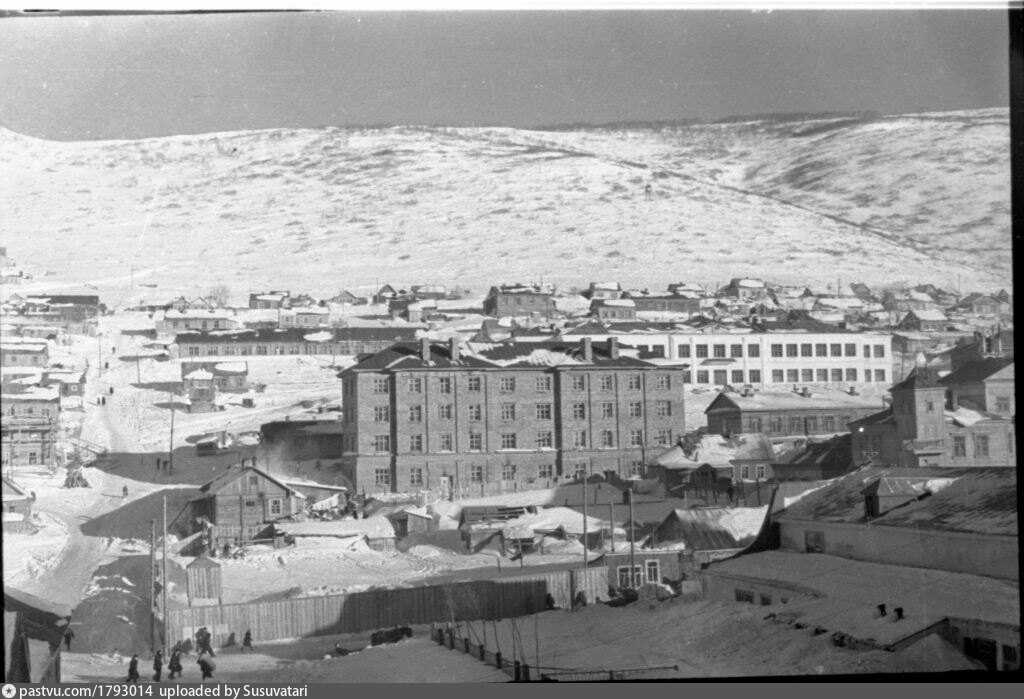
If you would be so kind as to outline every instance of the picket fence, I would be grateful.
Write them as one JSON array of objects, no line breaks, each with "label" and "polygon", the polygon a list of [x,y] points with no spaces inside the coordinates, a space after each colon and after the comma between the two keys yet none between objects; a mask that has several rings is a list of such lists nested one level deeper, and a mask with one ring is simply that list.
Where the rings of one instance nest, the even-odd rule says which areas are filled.
[{"label": "picket fence", "polygon": [[209,628],[214,646],[222,646],[233,632],[239,640],[246,630],[252,631],[254,639],[265,641],[357,632],[437,622],[510,618],[544,610],[546,595],[551,594],[558,607],[569,607],[579,591],[583,591],[590,602],[607,594],[608,576],[605,566],[504,578],[395,589],[389,589],[262,602],[201,606],[169,610],[166,643],[170,645],[192,637],[200,627]]}]

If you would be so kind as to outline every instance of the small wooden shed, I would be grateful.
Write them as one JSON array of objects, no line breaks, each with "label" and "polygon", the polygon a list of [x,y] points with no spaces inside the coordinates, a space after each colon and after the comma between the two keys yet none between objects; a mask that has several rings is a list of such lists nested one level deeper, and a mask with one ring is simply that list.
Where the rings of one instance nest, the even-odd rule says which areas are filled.
[{"label": "small wooden shed", "polygon": [[186,567],[187,587],[187,593],[190,606],[205,606],[221,604],[222,592],[222,582],[221,565],[203,554]]}]

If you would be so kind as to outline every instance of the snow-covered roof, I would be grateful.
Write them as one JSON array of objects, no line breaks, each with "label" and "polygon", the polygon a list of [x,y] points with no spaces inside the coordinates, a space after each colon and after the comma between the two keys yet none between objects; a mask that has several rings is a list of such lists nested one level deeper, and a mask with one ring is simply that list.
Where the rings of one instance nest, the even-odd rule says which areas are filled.
[{"label": "snow-covered roof", "polygon": [[761,288],[765,287],[765,283],[761,280],[745,278],[736,280],[736,286],[746,288]]},{"label": "snow-covered roof", "polygon": [[164,319],[188,319],[217,320],[229,320],[230,316],[222,311],[209,310],[205,309],[188,309],[184,311],[179,311],[175,309],[170,309],[164,312]]},{"label": "snow-covered roof", "polygon": [[3,401],[59,401],[60,397],[59,388],[55,386],[49,387],[29,386],[22,393],[10,394],[5,393],[1,396]]},{"label": "snow-covered roof", "polygon": [[187,380],[212,380],[214,375],[210,372],[203,369],[197,369],[182,377]]},{"label": "snow-covered roof", "polygon": [[365,519],[355,519],[322,521],[318,520],[301,522],[280,522],[276,524],[276,528],[292,536],[322,536],[343,537],[365,536],[369,538],[395,538],[395,530],[390,520],[383,516],[376,516]]},{"label": "snow-covered roof", "polygon": [[221,362],[216,364],[214,368],[217,372],[230,373],[246,373],[248,370],[246,362]]},{"label": "snow-covered roof", "polygon": [[330,311],[327,307],[311,306],[309,307],[300,307],[291,309],[291,313],[297,315],[301,314],[308,315],[329,315]]},{"label": "snow-covered roof", "polygon": [[[525,531],[530,532],[553,532],[560,529],[569,534],[582,535],[584,528],[584,515],[570,508],[562,507],[540,509],[536,514],[527,514],[505,522],[504,531],[509,536]],[[603,524],[602,520],[587,515],[586,520],[587,529],[591,532],[598,531]],[[520,536],[515,538],[524,538]]]},{"label": "snow-covered roof", "polygon": [[948,320],[945,314],[940,309],[923,309],[908,312],[908,316],[912,314],[919,319],[925,321],[939,321],[939,322]]},{"label": "snow-covered roof", "polygon": [[636,306],[635,302],[631,299],[605,299],[601,301],[601,305],[605,306],[628,307],[632,308]]}]

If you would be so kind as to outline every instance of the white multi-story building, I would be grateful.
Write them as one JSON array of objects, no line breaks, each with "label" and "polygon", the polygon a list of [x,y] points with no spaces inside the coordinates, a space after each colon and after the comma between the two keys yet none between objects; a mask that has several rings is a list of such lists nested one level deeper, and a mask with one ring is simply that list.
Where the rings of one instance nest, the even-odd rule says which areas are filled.
[{"label": "white multi-story building", "polygon": [[565,331],[562,336],[566,341],[589,337],[594,341],[604,341],[612,337],[618,338],[621,346],[639,348],[641,358],[663,357],[691,364],[684,374],[684,382],[705,386],[748,385],[764,388],[785,384],[814,385],[837,388],[873,383],[890,384],[893,380],[892,338],[889,333],[853,331],[810,321],[782,322],[765,321],[755,325],[711,326],[701,329],[680,324],[636,323],[617,323],[612,326],[590,323]]}]

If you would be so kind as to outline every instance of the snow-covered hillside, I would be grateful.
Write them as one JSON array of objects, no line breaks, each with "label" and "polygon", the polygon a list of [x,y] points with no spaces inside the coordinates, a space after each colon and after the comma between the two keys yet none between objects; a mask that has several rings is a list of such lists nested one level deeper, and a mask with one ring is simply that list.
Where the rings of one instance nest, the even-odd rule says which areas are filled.
[{"label": "snow-covered hillside", "polygon": [[[871,284],[924,280],[967,288],[992,288],[1010,285],[1009,132],[1006,109],[880,118],[708,125],[642,130],[529,131],[510,129],[431,128],[272,130],[120,141],[62,143],[42,141],[0,130],[1,242],[13,258],[34,268],[38,287],[93,283],[103,293],[126,292],[130,281],[157,297],[225,284],[237,294],[264,288],[293,288],[321,294],[388,281],[401,284],[434,282],[482,287],[500,281],[547,280],[575,285],[606,278],[653,288],[680,279],[711,282],[751,273],[783,282],[861,280]],[[647,183],[654,185],[652,201],[643,195]]]}]

